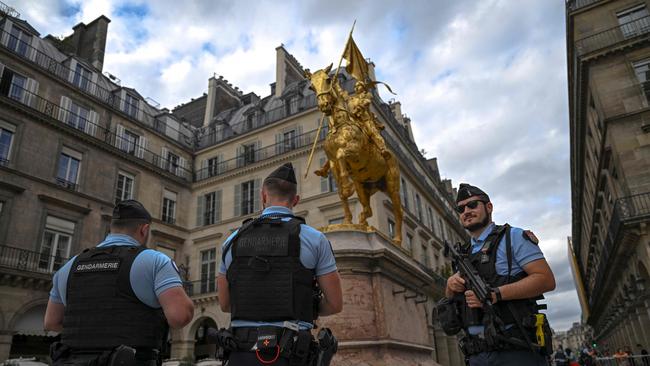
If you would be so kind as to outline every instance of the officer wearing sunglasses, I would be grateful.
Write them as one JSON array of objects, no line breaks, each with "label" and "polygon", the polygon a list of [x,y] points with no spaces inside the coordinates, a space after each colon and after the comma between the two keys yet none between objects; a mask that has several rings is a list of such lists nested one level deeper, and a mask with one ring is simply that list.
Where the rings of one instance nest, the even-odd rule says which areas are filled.
[{"label": "officer wearing sunglasses", "polygon": [[[464,183],[459,186],[456,209],[462,224],[471,236],[471,241],[462,248],[480,275],[492,288],[492,299],[493,307],[501,323],[497,327],[504,337],[523,339],[528,338],[536,341],[535,319],[544,319],[538,310],[543,307],[535,303],[543,294],[556,288],[554,276],[538,245],[538,241],[532,232],[507,225],[496,225],[492,220],[493,205],[488,195],[477,187]],[[462,299],[460,306],[465,309],[460,312],[465,335],[461,340],[461,347],[471,366],[494,365],[547,365],[546,356],[542,349],[519,347],[506,342],[487,343],[483,334],[485,329],[483,306],[474,293],[466,288],[464,279],[457,272],[447,280],[446,297],[450,299],[456,297]]]}]

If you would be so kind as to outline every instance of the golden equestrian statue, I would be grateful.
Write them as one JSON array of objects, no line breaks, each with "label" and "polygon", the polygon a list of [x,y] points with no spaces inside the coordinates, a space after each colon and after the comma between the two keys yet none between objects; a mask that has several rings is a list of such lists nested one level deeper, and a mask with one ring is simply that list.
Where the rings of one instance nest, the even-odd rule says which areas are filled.
[{"label": "golden equestrian statue", "polygon": [[324,143],[324,147],[328,160],[315,174],[325,178],[331,170],[339,188],[338,193],[343,205],[344,213],[344,224],[352,224],[352,214],[347,200],[356,191],[363,210],[359,216],[359,225],[368,227],[367,219],[373,215],[370,205],[370,196],[379,191],[385,192],[391,199],[395,218],[394,243],[401,246],[403,215],[400,194],[400,173],[398,164],[392,153],[387,149],[380,131],[383,127],[377,120],[376,116],[370,111],[371,95],[368,89],[374,87],[378,82],[369,81],[367,70],[368,65],[351,38],[351,31],[343,57],[348,61],[347,71],[357,79],[354,95],[349,95],[338,83],[338,71],[331,77],[332,65],[312,73],[306,71],[305,75],[311,82],[310,88],[316,92],[319,110],[328,118],[329,129]]}]

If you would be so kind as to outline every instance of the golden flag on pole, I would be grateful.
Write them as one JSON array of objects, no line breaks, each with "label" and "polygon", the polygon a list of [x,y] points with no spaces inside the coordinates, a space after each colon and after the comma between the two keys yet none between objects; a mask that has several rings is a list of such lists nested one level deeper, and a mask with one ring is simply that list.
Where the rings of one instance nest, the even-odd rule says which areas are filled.
[{"label": "golden flag on pole", "polygon": [[365,59],[357,46],[354,41],[351,35],[350,35],[344,51],[343,57],[347,62],[346,71],[356,79],[356,80],[364,82],[368,79],[368,65]]}]

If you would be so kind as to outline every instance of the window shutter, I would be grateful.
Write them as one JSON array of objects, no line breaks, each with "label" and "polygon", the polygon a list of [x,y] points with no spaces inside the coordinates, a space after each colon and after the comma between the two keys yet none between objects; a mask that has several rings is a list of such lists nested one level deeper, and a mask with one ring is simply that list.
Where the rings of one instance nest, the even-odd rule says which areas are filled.
[{"label": "window shutter", "polygon": [[263,157],[262,158],[261,143],[260,141],[256,141],[255,144],[254,158],[256,163],[257,162],[260,161]]},{"label": "window shutter", "polygon": [[210,176],[210,172],[208,170],[208,159],[205,159],[201,161],[200,169],[197,175],[197,179],[204,179]]},{"label": "window shutter", "polygon": [[260,193],[259,195],[260,189],[260,179],[255,179],[254,182],[253,190],[254,194],[254,212],[258,212],[260,209]]},{"label": "window shutter", "polygon": [[303,127],[302,125],[298,125],[296,129],[296,139],[295,143],[297,148],[299,148],[307,144],[308,143],[304,141],[305,137],[303,135],[302,137],[303,131]]},{"label": "window shutter", "polygon": [[92,136],[95,136],[96,132],[97,125],[99,124],[99,114],[94,111],[90,110],[89,113],[88,123],[86,123],[86,133]]},{"label": "window shutter", "polygon": [[124,141],[125,128],[121,124],[117,124],[116,127],[115,145],[118,149],[122,150],[126,149],[123,147],[125,146]]},{"label": "window shutter", "polygon": [[124,112],[126,113],[125,108],[125,107],[126,90],[122,89],[120,92],[119,97],[119,109]]},{"label": "window shutter", "polygon": [[26,88],[27,92],[23,93],[23,103],[32,107],[35,107],[37,102],[37,96],[39,84],[36,80],[29,78],[27,79]]},{"label": "window shutter", "polygon": [[216,171],[217,169],[217,174],[220,174],[224,172],[227,168],[227,166],[225,162],[224,161],[223,154],[219,154],[217,157],[217,166]]},{"label": "window shutter", "polygon": [[4,46],[7,46],[9,41],[9,37],[11,30],[11,29],[13,22],[9,20],[5,17],[4,27],[0,41]]},{"label": "window shutter", "polygon": [[4,72],[4,64],[0,62],[0,81]]},{"label": "window shutter", "polygon": [[27,55],[29,59],[30,59],[35,62],[37,54],[40,37],[32,36],[31,39],[31,45],[30,43],[31,48],[29,50]]},{"label": "window shutter", "polygon": [[238,146],[237,149],[237,158],[236,156],[237,162],[237,167],[242,167],[243,165],[243,158],[244,160],[243,154],[243,150],[244,150],[243,146]]},{"label": "window shutter", "polygon": [[215,203],[214,218],[214,222],[217,223],[221,222],[221,218],[222,200],[222,190],[217,190],[215,194]]},{"label": "window shutter", "polygon": [[204,204],[205,198],[204,200],[204,195],[199,195],[197,198],[197,213],[196,226],[198,227],[203,226],[203,220]]},{"label": "window shutter", "polygon": [[275,150],[275,154],[278,155],[282,153],[282,139],[283,135],[281,134],[276,134],[275,137],[275,143],[276,141]]},{"label": "window shutter", "polygon": [[71,106],[71,100],[65,96],[61,96],[60,102],[60,106],[58,115],[58,119],[62,122],[66,124],[68,119],[69,113]]},{"label": "window shutter", "polygon": [[236,184],[234,188],[235,193],[234,198],[234,216],[238,218],[241,214],[241,184]]},{"label": "window shutter", "polygon": [[137,107],[136,119],[140,121],[144,122],[144,102],[140,100],[138,100],[137,105],[138,109]]},{"label": "window shutter", "polygon": [[[329,192],[329,181],[328,177],[320,177],[321,194],[322,193]],[[321,158],[320,159],[320,165],[318,169],[324,165],[327,161],[327,157],[323,157]]]},{"label": "window shutter", "polygon": [[167,167],[168,161],[168,150],[166,147],[162,147],[161,158],[160,156],[159,167],[163,169],[164,169]]},{"label": "window shutter", "polygon": [[75,73],[78,61],[72,57],[70,60],[70,68],[68,76],[68,81],[71,83],[75,82],[74,81]]},{"label": "window shutter", "polygon": [[91,83],[89,87],[89,92],[94,95],[97,95],[97,87],[98,77],[98,73],[94,72],[93,72],[91,76]]},{"label": "window shutter", "polygon": [[147,144],[147,140],[144,136],[140,136],[140,137],[138,140],[138,145],[136,151],[136,155],[137,157],[142,159],[144,158],[144,154]]},{"label": "window shutter", "polygon": [[177,169],[177,174],[179,177],[186,178],[185,171],[186,165],[186,161],[183,157],[179,157],[179,165]]}]

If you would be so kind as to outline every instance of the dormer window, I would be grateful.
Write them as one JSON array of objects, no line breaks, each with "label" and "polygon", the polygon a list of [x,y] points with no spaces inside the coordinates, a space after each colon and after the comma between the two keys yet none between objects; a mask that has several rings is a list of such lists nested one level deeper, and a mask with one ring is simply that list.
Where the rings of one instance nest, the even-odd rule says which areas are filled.
[{"label": "dormer window", "polygon": [[77,63],[73,80],[73,84],[77,86],[83,90],[89,90],[91,82],[91,78],[92,74],[90,70]]},{"label": "dormer window", "polygon": [[32,36],[28,34],[21,29],[15,25],[13,25],[9,36],[8,47],[11,50],[22,56],[27,56],[29,46],[31,42]]},{"label": "dormer window", "polygon": [[127,93],[125,98],[125,102],[124,106],[125,106],[124,112],[128,115],[134,118],[136,118],[138,109],[139,100],[130,94]]}]

